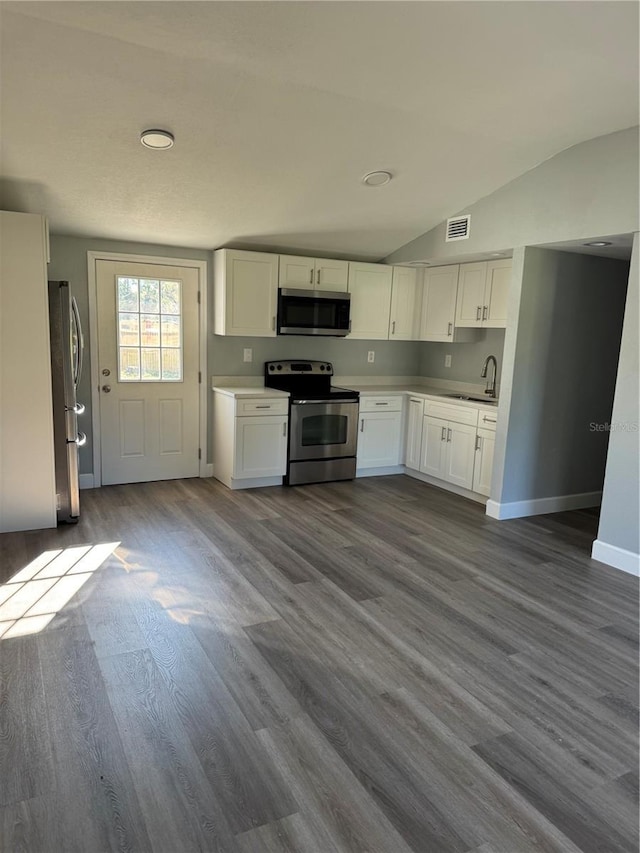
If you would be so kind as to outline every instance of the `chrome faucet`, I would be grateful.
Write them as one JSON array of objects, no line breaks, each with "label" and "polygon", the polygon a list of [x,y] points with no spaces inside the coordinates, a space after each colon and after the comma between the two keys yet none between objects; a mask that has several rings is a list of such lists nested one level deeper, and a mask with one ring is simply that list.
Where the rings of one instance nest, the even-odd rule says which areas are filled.
[{"label": "chrome faucet", "polygon": [[497,360],[494,355],[489,355],[485,360],[481,373],[482,379],[487,377],[489,363],[493,362],[493,370],[492,377],[488,380],[486,389],[484,393],[494,398],[496,397]]}]

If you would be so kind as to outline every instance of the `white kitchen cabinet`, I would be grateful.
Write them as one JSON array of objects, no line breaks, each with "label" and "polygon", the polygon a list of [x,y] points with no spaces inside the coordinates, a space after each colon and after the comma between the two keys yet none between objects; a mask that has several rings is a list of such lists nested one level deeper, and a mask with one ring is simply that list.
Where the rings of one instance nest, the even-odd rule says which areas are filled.
[{"label": "white kitchen cabinet", "polygon": [[512,263],[510,259],[501,259],[494,261],[460,265],[458,284],[458,294],[455,323],[457,327],[478,328],[506,328],[508,299]]},{"label": "white kitchen cabinet", "polygon": [[231,336],[276,337],[276,321],[279,257],[275,254],[227,249],[221,249],[214,252],[214,334]]},{"label": "white kitchen cabinet", "polygon": [[450,265],[427,270],[424,277],[419,339],[426,341],[441,341],[446,342],[453,341],[458,283],[458,265]]},{"label": "white kitchen cabinet", "polygon": [[393,268],[389,330],[389,340],[415,340],[417,329],[417,270],[412,268],[398,266]]},{"label": "white kitchen cabinet", "polygon": [[239,417],[235,418],[235,447],[233,473],[233,479],[282,477],[286,471],[288,415],[281,416],[261,416]]},{"label": "white kitchen cabinet", "polygon": [[351,327],[350,338],[372,340],[380,339],[387,340],[389,336],[389,329],[393,267],[381,264],[349,262],[349,283],[348,288],[351,295],[351,305],[350,309]]},{"label": "white kitchen cabinet", "polygon": [[425,415],[423,421],[422,446],[420,472],[441,479],[471,491],[473,484],[474,463],[476,427],[451,421],[445,421]]},{"label": "white kitchen cabinet", "polygon": [[215,477],[230,488],[235,489],[281,484],[286,471],[288,434],[288,399],[284,395],[272,397],[266,394],[258,394],[254,397],[240,396],[214,388],[213,468]]},{"label": "white kitchen cabinet", "polygon": [[478,429],[475,448],[475,453],[476,457],[475,461],[473,481],[473,491],[482,494],[486,496],[490,496],[492,474],[495,442],[495,431],[484,429]]},{"label": "white kitchen cabinet", "polygon": [[279,266],[279,287],[327,291],[346,292],[348,288],[348,273],[349,261],[303,257],[284,255],[280,255]]},{"label": "white kitchen cabinet", "polygon": [[399,465],[401,461],[402,428],[402,411],[376,411],[360,412],[359,419],[359,427],[357,453],[357,469],[364,469],[390,467]]},{"label": "white kitchen cabinet", "polygon": [[48,293],[47,278],[47,221],[40,215],[1,211],[0,216],[0,313],[2,317],[0,340],[0,430],[2,437],[0,448],[0,532],[56,527],[57,523]]},{"label": "white kitchen cabinet", "polygon": [[421,452],[424,410],[424,400],[416,397],[409,397],[408,403],[406,436],[405,447],[405,458],[404,462],[407,468],[419,471],[421,463]]},{"label": "white kitchen cabinet", "polygon": [[487,274],[485,294],[486,316],[483,326],[491,328],[506,328],[509,291],[511,279],[512,265],[511,258],[487,262]]}]

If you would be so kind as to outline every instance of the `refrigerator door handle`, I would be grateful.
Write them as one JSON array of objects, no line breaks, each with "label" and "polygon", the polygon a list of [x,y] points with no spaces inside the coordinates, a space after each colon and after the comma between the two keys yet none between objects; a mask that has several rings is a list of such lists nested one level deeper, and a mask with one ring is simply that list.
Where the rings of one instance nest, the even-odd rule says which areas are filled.
[{"label": "refrigerator door handle", "polygon": [[75,444],[79,447],[85,446],[87,439],[87,435],[83,432],[79,431],[75,439],[67,439],[67,444]]},{"label": "refrigerator door handle", "polygon": [[76,329],[77,343],[76,362],[74,372],[74,384],[77,389],[82,375],[84,342],[78,307],[74,296],[71,302],[73,317]]}]

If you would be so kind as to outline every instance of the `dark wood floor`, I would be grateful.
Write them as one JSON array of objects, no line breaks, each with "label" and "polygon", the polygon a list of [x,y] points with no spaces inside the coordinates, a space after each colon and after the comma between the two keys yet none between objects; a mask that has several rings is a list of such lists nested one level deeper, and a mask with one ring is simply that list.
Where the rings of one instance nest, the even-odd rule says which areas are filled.
[{"label": "dark wood floor", "polygon": [[[233,493],[210,479],[105,488],[83,493],[83,518],[75,528],[0,537],[2,592],[15,606],[0,643],[1,850],[34,853],[129,851],[261,853],[449,853],[525,853],[529,851],[637,851],[638,580],[587,559],[598,518],[588,511],[500,523],[487,518],[481,506],[404,477],[386,477],[348,483]],[[55,605],[50,581],[13,577],[45,551],[120,541],[103,565],[88,567],[81,551],[68,551],[67,588],[72,594],[80,572],[86,581],[45,627],[14,610],[30,584],[42,583],[41,614]]]}]

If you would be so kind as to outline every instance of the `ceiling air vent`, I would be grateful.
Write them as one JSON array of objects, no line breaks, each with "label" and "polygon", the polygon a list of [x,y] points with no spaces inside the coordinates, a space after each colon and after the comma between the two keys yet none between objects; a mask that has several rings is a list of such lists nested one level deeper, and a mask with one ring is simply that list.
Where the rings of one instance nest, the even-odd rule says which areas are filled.
[{"label": "ceiling air vent", "polygon": [[470,232],[470,215],[448,218],[446,225],[446,233],[445,242],[468,239]]}]

